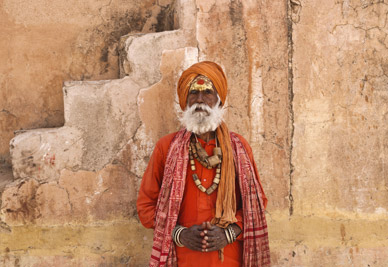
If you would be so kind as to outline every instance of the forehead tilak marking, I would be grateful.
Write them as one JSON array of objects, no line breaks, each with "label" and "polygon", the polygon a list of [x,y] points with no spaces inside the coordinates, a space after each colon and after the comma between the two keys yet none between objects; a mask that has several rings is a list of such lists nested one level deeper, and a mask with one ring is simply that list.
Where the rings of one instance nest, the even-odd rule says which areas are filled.
[{"label": "forehead tilak marking", "polygon": [[210,90],[214,90],[212,81],[207,77],[202,75],[198,75],[191,83],[189,91],[195,90],[200,91]]}]

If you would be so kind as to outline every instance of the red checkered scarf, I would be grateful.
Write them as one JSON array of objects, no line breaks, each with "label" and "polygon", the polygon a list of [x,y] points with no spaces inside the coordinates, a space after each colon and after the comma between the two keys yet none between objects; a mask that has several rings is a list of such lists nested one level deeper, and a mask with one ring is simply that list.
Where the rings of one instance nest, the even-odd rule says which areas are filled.
[{"label": "red checkered scarf", "polygon": [[[149,267],[164,266],[177,266],[177,260],[174,242],[172,242],[172,233],[177,221],[184,192],[189,156],[188,150],[191,133],[183,129],[177,133],[171,143],[167,157],[164,170],[163,180],[156,208],[155,224],[153,244]],[[262,192],[255,174],[254,168],[244,147],[237,135],[230,133],[231,141],[233,149],[237,175],[238,175],[243,205],[244,228],[243,232],[244,238],[243,266],[270,266],[270,258],[267,227],[263,207]]]}]

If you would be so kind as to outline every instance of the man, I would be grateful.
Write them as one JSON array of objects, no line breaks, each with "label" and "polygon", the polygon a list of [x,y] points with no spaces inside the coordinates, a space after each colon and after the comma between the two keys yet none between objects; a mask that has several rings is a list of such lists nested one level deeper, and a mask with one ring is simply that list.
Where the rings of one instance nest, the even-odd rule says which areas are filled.
[{"label": "man", "polygon": [[184,129],[161,138],[157,143],[142,181],[137,202],[138,216],[145,227],[154,229],[154,238],[150,266],[270,266],[270,261],[267,228],[264,212],[267,201],[260,183],[257,169],[250,146],[242,136],[230,132],[222,119],[227,92],[227,81],[223,70],[216,63],[205,61],[193,65],[183,72],[178,83],[177,93],[183,113],[180,119]]}]

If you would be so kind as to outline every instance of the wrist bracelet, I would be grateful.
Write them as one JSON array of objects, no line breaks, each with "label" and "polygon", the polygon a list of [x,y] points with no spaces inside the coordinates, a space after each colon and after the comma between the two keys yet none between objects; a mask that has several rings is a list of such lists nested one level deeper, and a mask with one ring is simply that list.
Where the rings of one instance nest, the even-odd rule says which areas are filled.
[{"label": "wrist bracelet", "polygon": [[237,238],[234,230],[232,227],[232,225],[228,225],[230,226],[226,226],[228,227],[224,229],[228,244],[232,244],[236,239]]},{"label": "wrist bracelet", "polygon": [[237,238],[236,233],[235,232],[231,224],[230,226],[229,224],[228,228],[232,236],[233,239],[233,243]]},{"label": "wrist bracelet", "polygon": [[172,233],[172,238],[175,244],[180,247],[184,247],[184,246],[180,241],[180,235],[183,230],[187,228],[179,225],[177,225],[174,229]]},{"label": "wrist bracelet", "polygon": [[231,238],[230,232],[229,232],[228,228],[226,228],[224,229],[228,244],[234,243],[233,242]]}]

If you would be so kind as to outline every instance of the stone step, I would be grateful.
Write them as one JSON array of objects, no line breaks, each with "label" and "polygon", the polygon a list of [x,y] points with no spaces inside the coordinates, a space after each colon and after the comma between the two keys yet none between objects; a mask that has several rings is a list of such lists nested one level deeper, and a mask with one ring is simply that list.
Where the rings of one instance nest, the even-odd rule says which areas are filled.
[{"label": "stone step", "polygon": [[174,50],[190,46],[196,47],[195,38],[195,17],[196,11],[194,1],[188,0],[176,1],[176,7],[178,15],[179,30],[145,34],[135,34],[124,36],[120,39],[121,79],[96,81],[66,81],[63,88],[65,121],[64,127],[52,129],[36,129],[17,134],[11,142],[10,149],[12,160],[14,179],[34,178],[39,181],[49,181],[58,179],[62,169],[76,170],[98,170],[104,167],[136,133],[141,124],[137,103],[140,90],[151,86],[161,80],[162,76],[160,67],[163,51]]},{"label": "stone step", "polygon": [[130,34],[121,37],[119,45],[119,53],[120,77],[129,76],[140,83],[141,86],[145,87],[158,82],[161,78],[161,74],[159,69],[163,50],[173,50],[185,47],[197,47],[195,27],[196,13],[195,1],[189,0],[176,1],[176,12],[178,16],[179,29],[177,30],[154,33],[142,34]]},{"label": "stone step", "polygon": [[171,31],[148,34],[132,34],[122,37],[120,41],[120,77],[129,76],[139,82],[141,86],[146,87],[157,82],[161,79],[161,74],[159,70],[161,57],[164,50],[173,50],[184,47],[195,46],[193,39],[192,32],[180,30]]},{"label": "stone step", "polygon": [[[10,150],[12,159],[13,171],[15,179],[24,179],[33,178],[41,182],[53,181],[57,180],[64,169],[75,171],[82,170],[96,171],[102,169],[106,164],[111,163],[113,159],[130,140],[134,138],[142,123],[141,113],[143,109],[141,105],[144,101],[142,92],[149,90],[154,84],[144,88],[129,76],[120,79],[103,81],[81,82],[65,82],[64,90],[65,126],[58,128],[29,130],[16,135],[11,141]],[[173,50],[167,50],[163,52],[169,54],[169,59],[161,69],[172,69],[176,71],[168,71],[169,75],[175,75],[165,82],[174,94],[178,72],[197,61],[198,57],[197,48],[190,47]],[[167,92],[164,84],[160,90]],[[175,110],[172,104],[171,111]],[[160,84],[159,80],[155,85]]]},{"label": "stone step", "polygon": [[33,178],[39,181],[45,181],[56,180],[59,176],[62,169],[70,169],[74,171],[81,169],[90,170],[98,170],[111,161],[112,158],[134,133],[139,125],[139,117],[137,109],[137,96],[141,87],[129,77],[122,78],[124,79],[86,82],[66,82],[64,88],[65,126],[60,128],[28,130],[15,136],[11,141],[10,150],[12,159],[13,171],[15,178]]},{"label": "stone step", "polygon": [[33,178],[39,181],[47,181],[54,180],[59,177],[60,170],[66,168],[72,169],[81,167],[77,165],[82,159],[82,150],[84,146],[81,132],[75,128],[67,127],[60,127],[62,128],[41,129],[29,130],[14,137],[10,143],[10,149],[12,160],[14,179],[24,179]]}]

